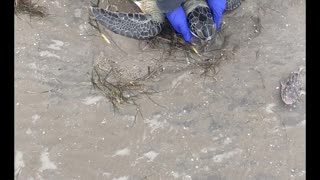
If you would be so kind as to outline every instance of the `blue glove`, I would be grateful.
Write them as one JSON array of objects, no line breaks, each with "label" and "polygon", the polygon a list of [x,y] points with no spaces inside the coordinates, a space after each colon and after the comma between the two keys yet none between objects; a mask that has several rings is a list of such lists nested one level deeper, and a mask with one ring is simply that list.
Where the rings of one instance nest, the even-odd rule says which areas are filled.
[{"label": "blue glove", "polygon": [[183,6],[178,6],[177,8],[172,11],[168,13],[166,13],[166,16],[169,21],[175,30],[176,31],[181,34],[186,42],[190,42],[192,35],[188,26],[187,19],[186,15],[182,7]]},{"label": "blue glove", "polygon": [[226,0],[207,0],[208,5],[210,8],[213,15],[213,19],[216,25],[217,29],[219,29],[220,25],[221,18],[223,13],[225,9],[226,4]]}]

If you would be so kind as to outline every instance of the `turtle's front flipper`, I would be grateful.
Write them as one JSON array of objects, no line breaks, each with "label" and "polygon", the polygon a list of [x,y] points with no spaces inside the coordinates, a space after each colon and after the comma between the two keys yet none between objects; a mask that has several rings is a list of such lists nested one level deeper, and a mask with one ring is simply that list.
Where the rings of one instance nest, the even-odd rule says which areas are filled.
[{"label": "turtle's front flipper", "polygon": [[90,7],[90,15],[94,17],[97,21],[107,28],[115,33],[131,38],[142,40],[147,39],[154,37],[160,33],[162,29],[162,23],[157,21],[153,20],[152,16],[148,14],[138,13],[132,13],[114,12],[103,9],[96,7]]}]

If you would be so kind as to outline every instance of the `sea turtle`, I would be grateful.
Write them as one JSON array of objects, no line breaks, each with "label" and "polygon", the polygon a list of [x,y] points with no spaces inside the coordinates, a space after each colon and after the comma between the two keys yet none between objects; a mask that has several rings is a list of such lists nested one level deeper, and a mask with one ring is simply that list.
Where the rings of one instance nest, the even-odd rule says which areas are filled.
[{"label": "sea turtle", "polygon": [[[157,6],[156,0],[141,0],[139,1],[135,0],[134,3],[140,8],[143,13],[137,13],[115,12],[104,9],[97,7],[89,7],[90,15],[108,29],[112,31],[117,34],[131,38],[142,40],[149,39],[156,36],[161,32],[166,21],[164,14],[160,10]],[[206,42],[211,40],[215,38],[216,32],[216,27],[213,21],[213,17],[211,13],[210,9],[207,4],[206,0],[184,0],[182,6],[187,16],[187,21],[190,28],[192,34],[197,37],[202,41]],[[226,6],[225,10],[230,11],[236,8],[241,5],[241,0],[226,0]]]},{"label": "sea turtle", "polygon": [[305,93],[302,89],[302,84],[301,71],[306,68],[302,67],[296,72],[292,72],[286,80],[281,82],[281,92],[280,92],[282,100],[285,104],[290,105],[296,103],[300,96]]}]

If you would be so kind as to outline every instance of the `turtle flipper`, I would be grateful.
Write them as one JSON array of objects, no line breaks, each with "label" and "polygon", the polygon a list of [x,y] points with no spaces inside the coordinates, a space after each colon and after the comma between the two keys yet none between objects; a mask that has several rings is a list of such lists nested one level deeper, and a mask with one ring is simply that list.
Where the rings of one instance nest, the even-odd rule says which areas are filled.
[{"label": "turtle flipper", "polygon": [[230,11],[235,9],[239,7],[241,4],[241,0],[226,0],[226,5],[225,9],[226,11]]},{"label": "turtle flipper", "polygon": [[114,12],[103,9],[96,7],[90,7],[90,14],[100,23],[108,29],[112,31],[117,34],[131,38],[142,40],[147,39],[154,37],[160,33],[162,29],[162,23],[157,21],[153,20],[151,15],[147,14],[139,13],[132,13]]}]

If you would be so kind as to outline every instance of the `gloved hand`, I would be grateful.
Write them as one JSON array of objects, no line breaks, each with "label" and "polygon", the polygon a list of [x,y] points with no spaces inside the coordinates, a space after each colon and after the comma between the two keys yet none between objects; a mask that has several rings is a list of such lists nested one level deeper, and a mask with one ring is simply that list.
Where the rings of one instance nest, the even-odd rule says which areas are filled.
[{"label": "gloved hand", "polygon": [[166,16],[169,21],[173,27],[178,33],[182,34],[183,37],[186,42],[190,42],[192,35],[188,26],[187,19],[186,15],[181,5],[172,11],[168,13],[166,13]]},{"label": "gloved hand", "polygon": [[217,29],[219,29],[220,25],[221,18],[223,13],[225,9],[226,4],[226,0],[207,0],[207,3],[211,10],[213,17],[213,19],[216,25]]}]

